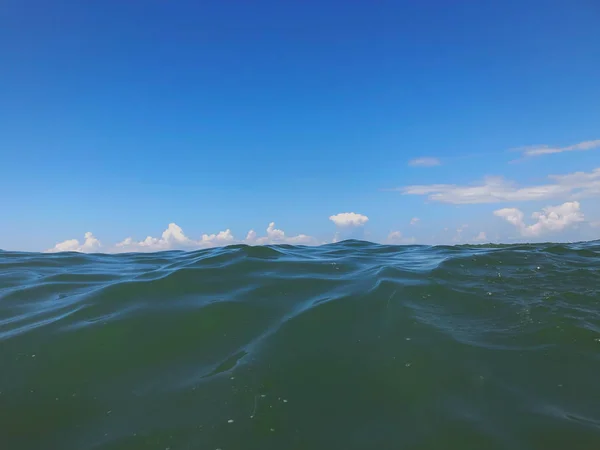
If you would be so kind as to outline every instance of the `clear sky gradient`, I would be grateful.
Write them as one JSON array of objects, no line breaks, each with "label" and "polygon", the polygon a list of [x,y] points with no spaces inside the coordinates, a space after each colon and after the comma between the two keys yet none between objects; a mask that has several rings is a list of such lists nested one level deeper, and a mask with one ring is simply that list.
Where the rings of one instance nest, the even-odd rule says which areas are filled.
[{"label": "clear sky gradient", "polygon": [[[440,243],[582,240],[600,238],[600,169],[600,116],[600,3],[594,0],[536,1],[205,1],[161,0],[96,2],[5,0],[0,8],[0,249],[42,251],[69,240],[61,249],[117,251],[116,243],[132,238],[118,248],[129,251],[204,246],[243,241],[251,228],[257,233],[246,242],[321,243],[348,237],[395,243]],[[86,248],[84,232],[94,233]],[[162,237],[170,223],[177,224]]]}]

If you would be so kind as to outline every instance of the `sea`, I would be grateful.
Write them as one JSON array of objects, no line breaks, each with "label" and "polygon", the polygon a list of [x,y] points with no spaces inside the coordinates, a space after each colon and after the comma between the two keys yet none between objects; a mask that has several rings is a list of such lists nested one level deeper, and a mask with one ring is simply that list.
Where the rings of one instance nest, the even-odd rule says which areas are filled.
[{"label": "sea", "polygon": [[234,246],[188,252],[105,254],[0,252],[0,449],[29,449],[141,449],[276,450],[424,449],[600,450],[600,243],[456,246],[392,246],[352,240],[315,247],[291,246]]}]

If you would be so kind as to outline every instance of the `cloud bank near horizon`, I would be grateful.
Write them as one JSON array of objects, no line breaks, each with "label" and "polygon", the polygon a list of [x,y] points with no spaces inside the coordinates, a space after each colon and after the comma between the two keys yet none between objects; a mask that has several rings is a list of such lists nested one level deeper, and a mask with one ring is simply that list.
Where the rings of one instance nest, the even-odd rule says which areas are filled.
[{"label": "cloud bank near horizon", "polygon": [[148,236],[143,240],[137,241],[129,237],[114,245],[105,248],[97,238],[90,232],[85,233],[85,240],[82,245],[77,239],[66,240],[45,251],[46,253],[73,252],[91,253],[95,252],[118,253],[141,252],[153,252],[171,250],[193,250],[225,246],[235,244],[260,245],[285,244],[304,245],[317,245],[316,238],[302,234],[294,236],[287,236],[283,230],[275,228],[275,223],[271,222],[267,228],[265,236],[259,236],[253,229],[248,232],[245,239],[239,240],[235,238],[230,229],[225,230],[215,234],[203,234],[200,239],[195,240],[189,237],[183,232],[182,228],[175,223],[170,223],[163,232],[160,238]]},{"label": "cloud bank near horizon", "polygon": [[[276,228],[275,222],[270,222],[263,235],[259,235],[254,229],[249,230],[244,239],[237,239],[229,229],[212,234],[204,234],[198,239],[193,239],[185,234],[182,228],[175,223],[170,223],[159,237],[147,236],[144,240],[137,241],[128,237],[113,245],[104,246],[92,232],[86,232],[82,243],[77,239],[66,240],[45,251],[47,253],[71,252],[92,253],[110,253],[153,252],[169,250],[194,250],[225,246],[234,244],[261,245],[289,244],[296,245],[320,245],[329,242],[334,243],[347,238],[344,231],[362,229],[369,220],[367,216],[355,213],[341,213],[328,218],[337,226],[332,239],[325,242],[307,234],[287,235],[283,230]],[[492,211],[492,215],[512,225],[522,239],[536,239],[551,236],[569,229],[575,229],[584,223],[591,229],[598,229],[600,222],[587,221],[578,201],[572,201],[552,206],[548,206],[531,214],[531,223],[527,224],[524,211],[514,207],[507,207]],[[491,242],[488,238],[489,230],[465,234],[470,229],[468,223],[458,227],[450,242],[476,243]],[[401,230],[392,230],[380,243],[408,245],[420,243],[414,236],[406,236]],[[421,221],[413,217],[408,226],[412,228]],[[368,239],[369,233],[365,232],[364,237]],[[351,239],[357,237],[350,234]]]},{"label": "cloud bank near horizon", "polygon": [[[57,243],[54,247],[47,249],[44,253],[74,252],[89,253],[99,252],[114,253],[143,252],[152,252],[170,250],[191,250],[217,247],[235,244],[260,245],[289,244],[296,245],[315,245],[322,244],[316,238],[305,234],[300,234],[289,237],[283,230],[276,228],[275,222],[270,222],[265,231],[265,235],[261,236],[253,229],[249,230],[244,239],[236,239],[229,228],[214,234],[204,234],[198,239],[193,239],[186,235],[180,226],[172,221],[159,237],[148,236],[144,239],[139,241],[129,237],[111,246],[105,246],[90,232],[86,232],[82,243],[77,239],[70,239]],[[353,212],[330,215],[330,220],[339,228],[347,228],[363,226],[369,220],[367,216]]]},{"label": "cloud bank near horizon", "polygon": [[511,224],[515,226],[522,236],[529,237],[538,237],[549,232],[557,232],[584,222],[585,218],[583,213],[580,208],[580,203],[576,201],[574,202],[566,202],[561,205],[545,207],[541,212],[534,212],[531,217],[536,221],[533,224],[527,225],[524,220],[524,213],[520,210],[516,208],[504,208],[494,211],[494,215],[502,218]]}]

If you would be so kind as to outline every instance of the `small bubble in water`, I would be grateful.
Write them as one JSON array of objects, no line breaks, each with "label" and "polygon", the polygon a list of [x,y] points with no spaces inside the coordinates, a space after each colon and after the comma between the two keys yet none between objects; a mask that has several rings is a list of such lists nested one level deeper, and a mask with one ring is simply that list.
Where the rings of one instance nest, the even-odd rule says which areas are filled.
[{"label": "small bubble in water", "polygon": [[542,268],[539,266],[537,266],[537,270],[540,270]]},{"label": "small bubble in water", "polygon": [[489,297],[490,296],[493,294],[490,292],[487,293]]},{"label": "small bubble in water", "polygon": [[232,423],[235,421],[233,419],[229,419],[228,422],[228,423]]}]

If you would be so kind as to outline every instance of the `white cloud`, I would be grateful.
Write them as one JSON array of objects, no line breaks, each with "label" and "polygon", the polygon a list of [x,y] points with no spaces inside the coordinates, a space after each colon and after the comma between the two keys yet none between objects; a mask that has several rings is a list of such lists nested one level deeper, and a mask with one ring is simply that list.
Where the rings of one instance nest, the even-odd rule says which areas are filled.
[{"label": "white cloud", "polygon": [[533,213],[532,218],[536,221],[531,225],[526,225],[524,221],[524,213],[516,208],[505,208],[494,211],[495,215],[504,219],[516,227],[522,236],[533,237],[540,236],[548,232],[554,232],[561,231],[580,222],[584,222],[584,215],[580,210],[580,205],[578,201],[566,202],[557,206],[549,206],[545,208],[540,212]]},{"label": "white cloud", "polygon": [[306,245],[314,243],[315,239],[313,237],[306,235],[302,234],[294,236],[288,237],[285,238],[285,242],[289,244],[300,245]]},{"label": "white cloud", "polygon": [[519,227],[523,226],[524,222],[523,223],[524,213],[516,208],[504,208],[499,210],[494,211],[494,214],[499,217],[501,217],[513,225]]},{"label": "white cloud", "polygon": [[115,252],[149,252],[179,249],[188,249],[200,247],[209,243],[204,243],[201,241],[195,241],[187,237],[184,233],[181,227],[174,223],[170,223],[167,228],[162,234],[161,238],[157,238],[148,236],[142,241],[134,241],[131,236],[116,244]]},{"label": "white cloud", "polygon": [[410,221],[410,225],[415,225],[419,223],[420,221],[421,220],[417,217],[413,217]]},{"label": "white cloud", "polygon": [[[111,253],[134,252],[152,252],[170,250],[190,250],[223,246],[239,243],[245,243],[251,245],[284,244],[295,244],[316,245],[316,239],[304,234],[293,236],[286,236],[285,231],[275,228],[275,223],[271,222],[266,230],[267,235],[259,238],[254,230],[250,230],[243,241],[236,240],[230,229],[214,234],[203,234],[199,240],[192,239],[185,235],[181,227],[174,223],[170,223],[160,238],[149,236],[143,240],[137,241],[129,237],[109,248],[102,250]],[[91,233],[85,233],[85,243],[81,244],[77,239],[68,240],[57,244],[45,252],[62,252],[66,251],[87,252],[101,251],[101,244]]]},{"label": "white cloud", "polygon": [[427,195],[430,200],[445,203],[462,204],[490,203],[555,199],[561,198],[571,200],[600,195],[600,167],[590,172],[578,172],[562,175],[549,175],[548,178],[554,182],[543,185],[524,187],[518,187],[515,183],[500,177],[487,177],[482,184],[470,185],[463,186],[451,184],[414,185],[396,189],[406,195]]},{"label": "white cloud", "polygon": [[441,165],[441,161],[437,158],[431,157],[420,157],[422,158],[417,158],[409,161],[409,166],[430,167],[437,166]]},{"label": "white cloud", "polygon": [[186,250],[224,246],[239,243],[245,243],[251,245],[257,245],[280,244],[284,243],[293,244],[310,244],[314,242],[313,238],[309,236],[301,234],[297,236],[286,237],[284,230],[275,229],[275,223],[271,222],[267,229],[267,235],[259,238],[254,230],[250,230],[247,235],[245,240],[237,242],[230,229],[214,234],[203,234],[198,241],[191,239],[185,235],[180,227],[173,223],[171,223],[160,239],[148,237],[143,241],[136,242],[128,238],[116,245],[118,251],[156,251],[176,249],[181,249]]},{"label": "white cloud", "polygon": [[547,154],[551,154],[574,151],[585,151],[600,147],[600,140],[591,140],[582,142],[572,145],[564,147],[552,147],[547,145],[543,145],[523,147],[517,150],[522,151],[524,156],[538,156]]},{"label": "white cloud", "polygon": [[481,231],[474,239],[476,241],[482,242],[488,239],[485,232]]},{"label": "white cloud", "polygon": [[87,253],[96,252],[100,250],[101,244],[99,240],[93,236],[92,232],[86,232],[84,236],[85,239],[83,244],[80,245],[79,241],[76,239],[67,240],[57,244],[52,248],[45,251],[46,253],[69,252],[78,252]]},{"label": "white cloud", "polygon": [[353,212],[348,213],[338,213],[340,214],[330,216],[329,219],[334,222],[336,226],[343,227],[361,226],[365,224],[369,220],[367,216],[361,214],[357,214]]},{"label": "white cloud", "polygon": [[315,240],[313,237],[302,234],[295,236],[286,236],[284,231],[275,228],[275,223],[271,222],[266,230],[267,235],[259,238],[254,230],[250,230],[247,235],[246,239],[244,243],[251,245],[287,244],[314,244]]},{"label": "white cloud", "polygon": [[229,229],[220,232],[217,234],[213,234],[209,235],[205,234],[202,237],[202,243],[210,246],[221,245],[226,245],[230,244],[234,242],[234,237]]}]

